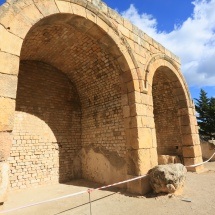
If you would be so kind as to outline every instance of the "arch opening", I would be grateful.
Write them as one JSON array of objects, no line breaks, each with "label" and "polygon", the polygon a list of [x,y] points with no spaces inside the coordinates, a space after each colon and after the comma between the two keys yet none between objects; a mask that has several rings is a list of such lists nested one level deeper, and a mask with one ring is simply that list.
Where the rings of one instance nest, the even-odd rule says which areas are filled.
[{"label": "arch opening", "polygon": [[[21,52],[16,105],[15,123],[13,133],[13,143],[10,160],[11,170],[11,188],[18,189],[53,182],[66,182],[78,178],[83,178],[101,183],[109,183],[126,178],[127,173],[126,160],[126,142],[121,97],[125,87],[121,66],[117,59],[122,56],[121,52],[114,42],[101,28],[90,21],[74,15],[66,14],[58,14],[43,19],[33,26],[25,37]],[[127,64],[125,60],[123,66]]]},{"label": "arch opening", "polygon": [[165,66],[160,66],[155,72],[153,79],[152,90],[153,101],[154,113],[154,117],[156,133],[157,144],[158,162],[159,164],[174,163],[183,163],[183,142],[182,125],[181,120],[183,113],[184,108],[187,110],[186,98],[183,89],[179,80],[172,70]]}]

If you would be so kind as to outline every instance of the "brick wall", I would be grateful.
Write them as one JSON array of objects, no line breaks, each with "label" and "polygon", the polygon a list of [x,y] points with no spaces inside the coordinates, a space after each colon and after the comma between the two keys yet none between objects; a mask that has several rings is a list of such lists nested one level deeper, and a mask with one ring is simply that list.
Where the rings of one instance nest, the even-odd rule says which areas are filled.
[{"label": "brick wall", "polygon": [[181,153],[182,138],[180,133],[180,129],[178,113],[179,108],[178,103],[177,96],[174,95],[174,90],[176,87],[168,76],[168,71],[162,70],[163,69],[156,71],[153,80],[153,95],[154,113],[156,132],[158,152],[159,155],[180,155]]},{"label": "brick wall", "polygon": [[67,181],[74,177],[72,166],[73,160],[77,152],[81,147],[81,128],[80,123],[81,117],[80,104],[77,92],[74,86],[65,75],[53,67],[43,63],[30,61],[21,62],[18,84],[18,90],[17,94],[15,122],[13,133],[13,143],[10,160],[11,170],[10,179],[12,188],[24,188],[29,186],[53,182],[59,181]]},{"label": "brick wall", "polygon": [[[101,173],[94,172],[82,173],[82,169],[90,168],[90,166],[85,167],[81,166],[77,169],[76,158],[82,156],[79,152],[82,147],[87,149],[92,148],[99,153],[103,153],[108,159],[108,154],[112,152],[116,153],[124,161],[126,150],[125,135],[121,99],[121,87],[119,67],[114,62],[111,56],[102,51],[98,61],[90,61],[90,58],[83,57],[88,64],[88,68],[82,67],[71,72],[66,75],[48,64],[36,61],[21,61],[20,71],[18,79],[18,90],[17,94],[15,124],[13,132],[13,144],[10,159],[11,170],[10,179],[12,188],[18,189],[51,182],[63,182],[68,181],[76,177],[83,177],[87,179],[92,179]],[[99,165],[94,162],[94,166]],[[75,84],[71,83],[70,78]]]}]

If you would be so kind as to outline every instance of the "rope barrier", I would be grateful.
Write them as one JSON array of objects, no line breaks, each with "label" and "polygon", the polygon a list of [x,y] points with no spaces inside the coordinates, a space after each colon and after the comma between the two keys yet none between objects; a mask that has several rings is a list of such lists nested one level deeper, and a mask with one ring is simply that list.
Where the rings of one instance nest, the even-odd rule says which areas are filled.
[{"label": "rope barrier", "polygon": [[147,176],[147,174],[145,175],[139,176],[132,179],[130,179],[123,181],[108,185],[93,189],[88,189],[88,192],[93,192],[93,191],[105,189],[111,187],[122,184],[137,180],[143,178]]},{"label": "rope barrier", "polygon": [[[84,191],[77,192],[72,194],[66,195],[60,197],[54,198],[48,200],[42,201],[35,203],[30,204],[23,206],[8,210],[0,211],[0,214],[12,212],[23,209],[30,207],[36,206],[42,204],[48,203],[54,201],[60,200],[63,199],[80,195],[87,193],[89,193],[89,197],[90,199],[90,194],[91,192],[104,189],[118,185],[130,182],[140,179],[141,179],[147,176],[147,174],[145,175],[140,176],[130,179],[115,183],[108,185],[93,189],[89,189]],[[204,164],[208,162],[214,157],[215,153],[215,151],[212,156],[207,160],[201,163],[187,166],[184,167],[196,167]],[[91,200],[90,201],[91,203]],[[91,211],[91,208],[90,209]]]},{"label": "rope barrier", "polygon": [[215,153],[215,151],[212,156],[207,160],[201,163],[187,166],[184,167],[196,167],[204,164],[208,162],[214,157]]},{"label": "rope barrier", "polygon": [[0,211],[0,214],[12,212],[18,210],[24,209],[29,207],[36,206],[42,204],[48,203],[50,202],[59,200],[71,197],[77,196],[88,192],[86,191],[82,191],[80,192],[79,192],[67,195],[60,197],[54,198],[47,200],[34,203],[23,206],[18,207],[13,209],[2,211]]},{"label": "rope barrier", "polygon": [[89,193],[89,194],[94,191],[100,190],[111,187],[122,184],[137,180],[143,178],[147,176],[148,175],[142,175],[144,176],[140,176],[127,180],[112,184],[105,186],[99,187],[99,188],[84,190],[86,191],[82,191],[75,193],[71,194],[62,196],[60,197],[54,198],[47,200],[34,203],[23,206],[18,207],[13,209],[8,210],[0,211],[0,214],[12,212],[23,209],[30,207],[36,206],[42,204],[48,203],[54,201],[60,200],[63,199],[80,195],[87,193]]}]

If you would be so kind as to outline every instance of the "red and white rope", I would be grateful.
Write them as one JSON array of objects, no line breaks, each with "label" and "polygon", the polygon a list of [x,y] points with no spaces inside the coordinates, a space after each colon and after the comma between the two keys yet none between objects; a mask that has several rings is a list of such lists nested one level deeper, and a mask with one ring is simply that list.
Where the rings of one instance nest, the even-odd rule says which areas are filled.
[{"label": "red and white rope", "polygon": [[[72,197],[73,197],[87,193],[91,193],[91,192],[104,189],[115,186],[126,183],[131,182],[136,180],[141,179],[147,176],[148,175],[144,175],[140,176],[130,179],[115,183],[108,185],[93,189],[89,189],[84,191],[77,192],[72,194],[65,195],[60,197],[54,198],[47,200],[34,203],[23,206],[18,207],[13,209],[8,210],[0,211],[0,214],[12,212],[34,206],[51,202],[67,198]],[[212,156],[207,160],[201,163],[187,166],[185,167],[196,167],[208,162],[214,157],[215,153],[215,151]]]},{"label": "red and white rope", "polygon": [[142,175],[144,176],[140,176],[127,180],[112,184],[105,186],[99,187],[99,188],[84,190],[86,191],[82,191],[75,193],[71,194],[62,196],[60,197],[54,198],[47,200],[34,203],[23,206],[22,206],[8,210],[0,211],[0,214],[12,212],[23,209],[30,207],[36,206],[38,205],[47,203],[63,199],[71,197],[73,197],[87,193],[90,193],[97,190],[101,190],[107,188],[122,184],[137,180],[143,178],[147,176],[148,175]]},{"label": "red and white rope", "polygon": [[186,166],[184,167],[196,167],[204,164],[208,162],[214,157],[215,153],[215,151],[212,156],[207,160],[203,162],[197,164]]}]

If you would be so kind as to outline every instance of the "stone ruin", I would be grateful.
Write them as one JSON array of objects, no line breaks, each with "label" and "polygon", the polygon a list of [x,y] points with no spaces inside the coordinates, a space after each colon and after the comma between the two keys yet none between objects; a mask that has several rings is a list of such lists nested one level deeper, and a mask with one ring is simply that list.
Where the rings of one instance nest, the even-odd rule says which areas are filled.
[{"label": "stone ruin", "polygon": [[[0,7],[0,160],[0,202],[4,202],[8,189],[21,189],[48,183],[62,183],[80,178],[106,184],[123,180],[147,173],[150,169],[157,165],[159,156],[178,157],[181,162],[186,165],[200,163],[202,159],[194,106],[185,80],[180,70],[180,61],[175,55],[99,0],[9,0]],[[124,185],[130,192],[145,193],[150,184],[137,182]],[[203,166],[188,169],[191,171],[199,171]]]}]

